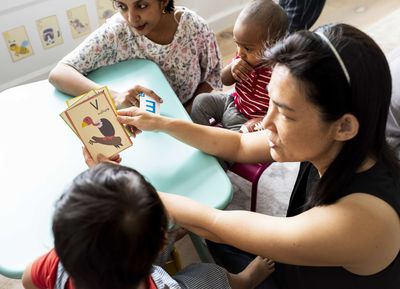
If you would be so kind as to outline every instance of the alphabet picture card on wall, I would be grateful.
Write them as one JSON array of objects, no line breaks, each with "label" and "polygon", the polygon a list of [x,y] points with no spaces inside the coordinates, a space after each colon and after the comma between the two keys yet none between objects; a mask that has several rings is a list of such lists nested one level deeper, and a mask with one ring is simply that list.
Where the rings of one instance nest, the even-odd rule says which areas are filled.
[{"label": "alphabet picture card on wall", "polygon": [[111,16],[115,14],[116,10],[115,10],[113,5],[113,1],[107,0],[96,0],[97,12],[98,16],[98,20],[99,26],[103,24],[106,20],[107,19],[111,17]]},{"label": "alphabet picture card on wall", "polygon": [[87,11],[86,5],[82,5],[82,6],[77,7],[67,10],[67,16],[73,38],[75,39],[81,37],[90,33],[91,32],[90,23]]},{"label": "alphabet picture card on wall", "polygon": [[63,44],[63,40],[57,18],[55,15],[53,15],[37,20],[36,22],[37,28],[42,45],[44,49],[47,49],[58,45]]},{"label": "alphabet picture card on wall", "polygon": [[20,26],[2,33],[12,60],[14,62],[33,55],[33,50],[25,28],[24,26]]}]

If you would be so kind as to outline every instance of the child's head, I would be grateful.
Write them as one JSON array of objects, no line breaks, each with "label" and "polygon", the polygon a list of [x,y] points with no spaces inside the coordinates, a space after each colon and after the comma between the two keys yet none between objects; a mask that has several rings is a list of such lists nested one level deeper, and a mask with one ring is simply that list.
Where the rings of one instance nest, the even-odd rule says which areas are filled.
[{"label": "child's head", "polygon": [[287,32],[288,26],[288,18],[284,10],[277,4],[270,0],[252,0],[240,13],[235,23],[233,31],[234,40],[238,47],[238,53],[240,57],[254,67],[261,62],[261,56],[264,49],[269,47],[284,36]]},{"label": "child's head", "polygon": [[55,242],[55,249],[65,269],[70,275],[77,289],[129,289],[136,288],[139,282],[150,274],[151,266],[164,244],[168,221],[163,205],[154,187],[149,183],[135,170],[122,166],[111,164],[101,164],[84,172],[75,178],[72,184],[61,197],[57,203],[53,223],[53,231]]}]

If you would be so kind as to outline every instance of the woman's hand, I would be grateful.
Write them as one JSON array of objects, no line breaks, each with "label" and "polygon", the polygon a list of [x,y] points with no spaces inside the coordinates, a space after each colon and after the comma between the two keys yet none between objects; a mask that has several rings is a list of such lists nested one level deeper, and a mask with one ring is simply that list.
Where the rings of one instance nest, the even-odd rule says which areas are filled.
[{"label": "woman's hand", "polygon": [[118,109],[126,108],[134,106],[139,107],[140,102],[139,99],[139,94],[143,92],[145,94],[151,97],[157,102],[162,103],[163,99],[159,96],[152,90],[139,85],[135,85],[135,86],[128,90],[122,93],[112,91],[112,94],[116,105]]},{"label": "woman's hand", "polygon": [[104,155],[100,154],[97,156],[97,160],[94,160],[89,153],[85,147],[82,148],[82,149],[85,161],[89,168],[93,167],[94,166],[99,163],[103,162],[107,162],[117,164],[119,164],[121,161],[122,160],[119,154],[114,155],[109,158],[105,157]]},{"label": "woman's hand", "polygon": [[144,111],[136,107],[130,107],[122,110],[118,110],[118,118],[117,116],[118,121],[126,126],[129,131],[135,136],[142,131],[150,131],[157,130],[161,127],[162,121],[165,117]]}]

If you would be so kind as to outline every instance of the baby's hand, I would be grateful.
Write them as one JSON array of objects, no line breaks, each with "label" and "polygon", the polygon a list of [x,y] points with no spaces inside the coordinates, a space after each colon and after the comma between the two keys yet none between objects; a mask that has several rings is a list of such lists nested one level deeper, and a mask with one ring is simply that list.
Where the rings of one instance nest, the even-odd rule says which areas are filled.
[{"label": "baby's hand", "polygon": [[231,64],[231,72],[234,79],[239,82],[245,80],[247,80],[253,69],[247,62],[241,59],[235,59]]}]

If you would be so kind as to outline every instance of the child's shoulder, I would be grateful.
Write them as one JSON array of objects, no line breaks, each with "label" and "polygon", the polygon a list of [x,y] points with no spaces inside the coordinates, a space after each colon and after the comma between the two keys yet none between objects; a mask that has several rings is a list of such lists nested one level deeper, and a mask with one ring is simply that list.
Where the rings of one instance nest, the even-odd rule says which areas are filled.
[{"label": "child's shoulder", "polygon": [[179,289],[181,288],[179,284],[163,269],[161,267],[157,266],[154,265],[152,269],[151,277],[155,284],[156,284],[157,288],[164,288]]}]

